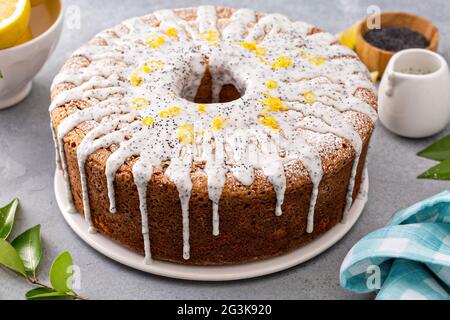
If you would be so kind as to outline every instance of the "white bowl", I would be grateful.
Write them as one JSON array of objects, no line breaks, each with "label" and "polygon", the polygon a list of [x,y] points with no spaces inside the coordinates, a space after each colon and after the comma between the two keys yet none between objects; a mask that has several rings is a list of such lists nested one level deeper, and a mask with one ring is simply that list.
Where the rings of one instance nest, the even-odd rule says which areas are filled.
[{"label": "white bowl", "polygon": [[[0,70],[3,78],[0,81],[0,109],[6,108],[14,105],[21,101],[30,93],[32,85],[32,80],[45,63],[55,48],[61,33],[63,17],[63,12],[62,1],[58,0],[48,0],[59,9],[56,19],[50,27],[33,39],[21,45],[6,49],[0,50]],[[32,15],[31,20],[35,19],[34,23],[39,23],[40,16],[42,12],[42,5],[32,9]],[[33,21],[30,21],[31,27],[34,34]]]}]

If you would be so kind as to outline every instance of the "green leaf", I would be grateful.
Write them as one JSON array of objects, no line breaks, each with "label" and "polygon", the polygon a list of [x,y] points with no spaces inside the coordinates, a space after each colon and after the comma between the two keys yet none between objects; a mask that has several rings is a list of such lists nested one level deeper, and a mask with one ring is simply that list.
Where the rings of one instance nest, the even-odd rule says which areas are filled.
[{"label": "green leaf", "polygon": [[40,225],[36,225],[36,226],[26,231],[13,240],[11,244],[16,250],[18,254],[22,260],[26,271],[34,273],[40,261],[42,254],[42,249],[40,231]]},{"label": "green leaf", "polygon": [[19,204],[19,199],[15,199],[12,201],[4,207],[0,209],[0,239],[7,239],[7,238],[11,232],[13,227],[15,216],[15,214]]},{"label": "green leaf", "polygon": [[4,78],[1,70],[0,71],[0,80],[2,80]]},{"label": "green leaf", "polygon": [[448,159],[431,168],[417,177],[420,179],[424,179],[443,180],[450,180],[450,159]]},{"label": "green leaf", "polygon": [[54,289],[59,292],[64,293],[70,292],[72,290],[73,272],[71,268],[73,264],[72,262],[72,258],[69,252],[65,251],[60,254],[54,261],[51,268],[50,273],[50,281]]},{"label": "green leaf", "polygon": [[31,290],[26,293],[26,299],[31,300],[38,300],[53,299],[63,297],[67,297],[66,293],[62,293],[50,288],[36,288]]},{"label": "green leaf", "polygon": [[433,160],[440,161],[450,159],[450,135],[447,136],[437,141],[417,154],[419,156]]},{"label": "green leaf", "polygon": [[21,259],[16,251],[6,240],[2,239],[0,239],[0,264],[24,276],[26,276],[25,268]]}]

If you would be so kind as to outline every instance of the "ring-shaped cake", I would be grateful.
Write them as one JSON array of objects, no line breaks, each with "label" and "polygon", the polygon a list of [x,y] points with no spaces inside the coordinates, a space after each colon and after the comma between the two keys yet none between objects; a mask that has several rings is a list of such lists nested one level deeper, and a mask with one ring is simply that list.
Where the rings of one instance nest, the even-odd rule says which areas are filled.
[{"label": "ring-shaped cake", "polygon": [[188,264],[230,264],[271,257],[294,249],[322,234],[344,219],[358,191],[369,140],[376,120],[376,98],[367,70],[352,50],[340,45],[335,37],[303,22],[292,22],[281,14],[258,14],[251,10],[202,6],[197,8],[165,10],[125,21],[117,27],[103,31],[73,54],[52,84],[52,101],[50,109],[58,162],[66,177],[67,195],[74,205],[71,211],[83,213],[92,232],[97,231],[145,255],[148,264],[153,258]]}]

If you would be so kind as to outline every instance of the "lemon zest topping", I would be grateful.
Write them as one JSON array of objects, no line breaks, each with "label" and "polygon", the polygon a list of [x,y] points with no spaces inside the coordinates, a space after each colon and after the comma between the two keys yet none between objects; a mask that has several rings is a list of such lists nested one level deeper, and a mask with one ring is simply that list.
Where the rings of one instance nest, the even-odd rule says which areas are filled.
[{"label": "lemon zest topping", "polygon": [[174,37],[177,38],[178,36],[177,29],[173,27],[172,27],[165,29],[165,34],[170,37]]},{"label": "lemon zest topping", "polygon": [[257,46],[255,50],[255,52],[256,56],[260,57],[265,56],[267,50],[265,50],[267,49],[263,47],[259,47]]},{"label": "lemon zest topping", "polygon": [[318,66],[319,66],[325,63],[325,59],[324,58],[319,56],[316,56],[310,59],[309,60],[310,63],[315,65]]},{"label": "lemon zest topping", "polygon": [[277,82],[274,80],[268,80],[265,84],[265,86],[269,89],[276,89],[278,86]]},{"label": "lemon zest topping", "polygon": [[308,62],[317,66],[319,66],[325,63],[325,58],[324,58],[320,56],[313,56],[315,55],[305,53],[303,50],[300,50],[299,53],[302,57],[308,60]]},{"label": "lemon zest topping", "polygon": [[245,49],[249,51],[256,51],[256,41],[252,41],[254,42],[249,43],[251,42],[241,42],[241,46]]},{"label": "lemon zest topping", "polygon": [[288,111],[288,106],[286,102],[282,101],[280,98],[276,97],[272,97],[269,93],[265,93],[266,99],[260,102],[262,106],[268,106],[269,108],[264,110],[268,110],[274,112]]},{"label": "lemon zest topping", "polygon": [[146,42],[147,45],[153,49],[157,49],[158,48],[166,42],[165,38],[162,36],[154,35],[150,35],[152,36],[147,37]]},{"label": "lemon zest topping", "polygon": [[316,93],[315,95],[312,91],[308,91],[303,94],[303,96],[307,104],[312,105],[313,105],[317,98]]},{"label": "lemon zest topping", "polygon": [[197,105],[197,110],[201,113],[203,114],[206,113],[206,105],[202,104],[198,104],[200,105]]},{"label": "lemon zest topping", "polygon": [[276,61],[272,63],[272,67],[273,69],[282,68],[288,68],[292,66],[292,59],[288,56],[280,56]]},{"label": "lemon zest topping", "polygon": [[266,48],[258,46],[255,41],[252,42],[241,42],[241,46],[245,49],[249,51],[253,51],[257,57],[261,57],[265,56],[267,50],[266,49]]},{"label": "lemon zest topping", "polygon": [[149,73],[153,72],[153,69],[146,63],[144,63],[141,68],[141,69],[143,72],[148,74]]},{"label": "lemon zest topping", "polygon": [[221,131],[222,129],[225,125],[227,121],[227,120],[224,116],[220,115],[218,115],[213,118],[212,123],[210,129],[215,132]]},{"label": "lemon zest topping", "polygon": [[175,117],[179,115],[182,111],[182,108],[181,108],[177,106],[173,106],[165,110],[162,110],[159,114],[160,117],[166,119],[166,118]]},{"label": "lemon zest topping", "polygon": [[144,82],[143,78],[139,75],[138,71],[134,71],[131,76],[130,78],[130,82],[133,87],[140,87]]},{"label": "lemon zest topping", "polygon": [[174,117],[179,115],[181,112],[182,110],[183,109],[177,106],[173,106],[169,108],[168,111],[170,115],[170,116]]},{"label": "lemon zest topping", "polygon": [[149,116],[150,117],[147,117],[142,120],[142,124],[146,126],[153,126],[154,122],[155,122],[154,118]]},{"label": "lemon zest topping", "polygon": [[258,57],[261,62],[267,65],[271,65],[270,64],[268,61],[261,57]]},{"label": "lemon zest topping", "polygon": [[208,30],[199,34],[200,39],[201,39],[208,42],[210,45],[215,46],[220,42],[219,36],[219,32],[216,30]]},{"label": "lemon zest topping", "polygon": [[132,101],[131,108],[136,109],[134,110],[139,110],[144,108],[148,106],[149,105],[149,101],[145,98],[141,98],[143,97],[139,98],[136,98]]},{"label": "lemon zest topping", "polygon": [[130,77],[130,82],[133,87],[139,87],[144,84],[144,80],[139,73],[141,71],[148,74],[152,72],[156,69],[160,69],[164,67],[164,62],[160,60],[149,60],[143,64],[140,68],[132,72],[131,76]]},{"label": "lemon zest topping", "polygon": [[179,126],[176,130],[176,134],[178,139],[183,143],[187,144],[191,144],[194,140],[195,138],[193,125],[191,124],[186,124]]},{"label": "lemon zest topping", "polygon": [[170,114],[168,110],[163,110],[159,113],[159,117],[163,118],[164,119],[169,118],[170,116]]},{"label": "lemon zest topping", "polygon": [[160,60],[149,60],[143,64],[141,68],[142,71],[148,74],[149,73],[153,72],[156,69],[162,69],[164,65],[164,62]]},{"label": "lemon zest topping", "polygon": [[312,54],[308,54],[303,51],[304,50],[299,50],[298,52],[303,58],[308,59],[312,57],[313,56]]},{"label": "lemon zest topping", "polygon": [[279,129],[279,125],[274,116],[264,113],[260,113],[262,114],[258,115],[258,119],[261,124],[265,126],[267,126],[276,131],[280,130]]}]

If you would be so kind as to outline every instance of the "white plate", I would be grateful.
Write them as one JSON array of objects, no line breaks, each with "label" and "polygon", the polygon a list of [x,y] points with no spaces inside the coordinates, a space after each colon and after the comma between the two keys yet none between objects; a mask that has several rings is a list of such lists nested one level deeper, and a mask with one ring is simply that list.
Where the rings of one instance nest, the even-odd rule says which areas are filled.
[{"label": "white plate", "polygon": [[142,256],[126,248],[98,233],[92,234],[88,232],[88,227],[83,217],[79,214],[72,214],[67,212],[68,202],[65,196],[64,180],[60,171],[56,170],[54,182],[55,193],[58,205],[65,219],[72,229],[87,243],[92,247],[106,256],[123,264],[142,271],[162,276],[181,279],[204,281],[226,281],[251,278],[270,274],[287,269],[302,263],[318,255],[328,249],[344,236],[356,222],[360,216],[366,203],[369,185],[367,170],[364,171],[360,193],[352,206],[346,223],[340,223],[323,235],[306,245],[294,251],[284,255],[264,260],[237,265],[221,266],[190,266],[154,260],[152,264],[148,265],[144,264]]}]

